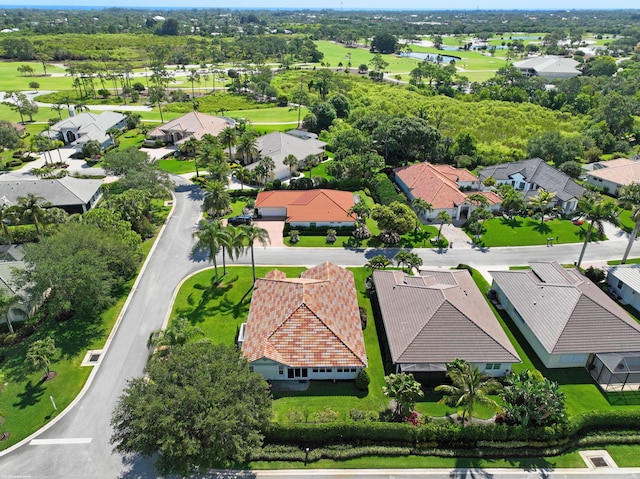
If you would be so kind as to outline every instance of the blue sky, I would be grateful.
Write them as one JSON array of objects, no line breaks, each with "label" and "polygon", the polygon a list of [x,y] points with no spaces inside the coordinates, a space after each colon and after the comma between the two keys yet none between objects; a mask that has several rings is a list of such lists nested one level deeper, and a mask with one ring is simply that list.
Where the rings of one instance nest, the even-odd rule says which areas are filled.
[{"label": "blue sky", "polygon": [[223,8],[302,8],[361,9],[375,9],[450,10],[462,9],[499,10],[528,10],[609,9],[634,8],[629,0],[609,0],[605,2],[601,0],[523,0],[515,2],[511,0],[494,0],[489,2],[485,0],[449,0],[445,1],[427,0],[364,0],[297,0],[184,0],[180,3],[173,0],[156,0],[152,1],[138,0],[23,0],[19,2],[4,0],[8,4],[52,6],[62,5],[128,7],[138,6],[148,9],[179,6],[186,8],[194,7]]}]

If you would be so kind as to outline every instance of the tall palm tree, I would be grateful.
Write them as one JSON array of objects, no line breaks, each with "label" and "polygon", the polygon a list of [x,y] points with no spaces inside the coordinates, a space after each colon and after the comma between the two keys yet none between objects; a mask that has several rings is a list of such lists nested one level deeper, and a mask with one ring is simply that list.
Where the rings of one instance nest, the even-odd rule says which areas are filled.
[{"label": "tall palm tree", "polygon": [[225,184],[219,181],[214,180],[207,183],[205,187],[203,206],[204,210],[216,217],[224,215],[230,208],[231,198]]},{"label": "tall palm tree", "polygon": [[18,203],[16,207],[17,214],[21,222],[29,222],[34,224],[38,237],[41,233],[41,228],[46,222],[46,209],[52,205],[42,197],[34,194],[28,194],[27,196],[18,198]]},{"label": "tall palm tree", "polygon": [[15,208],[2,203],[0,206],[0,232],[9,245],[11,242],[11,230],[9,229],[9,225],[16,221],[16,213]]},{"label": "tall palm tree", "polygon": [[147,342],[147,347],[156,349],[160,355],[167,355],[172,347],[181,346],[193,341],[196,336],[204,336],[203,330],[198,327],[191,326],[187,318],[179,317],[174,319],[166,329],[158,329],[153,331],[150,335]]},{"label": "tall palm tree", "polygon": [[384,269],[391,264],[391,261],[385,256],[381,254],[373,257],[365,264],[365,268],[374,270],[379,269]]},{"label": "tall palm tree", "polygon": [[290,173],[290,177],[293,177],[293,169],[297,167],[299,162],[296,156],[292,154],[288,154],[283,160],[284,165],[289,167]]},{"label": "tall palm tree", "polygon": [[235,146],[238,138],[236,129],[234,127],[228,126],[221,131],[219,135],[219,139],[222,145],[226,146],[228,149],[229,160],[232,160],[232,147]]},{"label": "tall palm tree", "polygon": [[249,225],[242,225],[239,227],[242,231],[251,253],[253,281],[255,284],[256,277],[254,255],[254,244],[256,240],[265,247],[270,243],[270,239],[268,231],[253,224]]},{"label": "tall palm tree", "polygon": [[411,207],[415,212],[417,216],[417,220],[415,228],[418,231],[421,220],[421,217],[433,211],[433,207],[431,203],[428,202],[422,198],[418,197],[414,197],[411,201]]},{"label": "tall palm tree", "polygon": [[544,218],[545,214],[553,200],[556,195],[556,192],[547,191],[541,188],[536,196],[530,198],[529,203],[532,206],[536,209],[540,210],[541,214],[541,226],[544,222]]},{"label": "tall palm tree", "polygon": [[255,134],[249,132],[245,132],[240,138],[237,145],[237,151],[242,157],[242,163],[246,165],[252,162],[253,158],[257,156],[259,153],[257,146]]},{"label": "tall palm tree", "polygon": [[398,251],[394,257],[394,259],[400,267],[404,270],[408,263],[409,259],[410,252],[408,250],[402,249]]},{"label": "tall palm tree", "polygon": [[447,224],[451,223],[452,219],[452,218],[447,211],[443,210],[439,211],[435,218],[440,224],[438,232],[438,238],[437,236],[438,243],[441,239],[441,232],[444,224],[447,223]]},{"label": "tall palm tree", "polygon": [[[0,291],[0,316],[4,316],[8,327],[9,333],[13,334],[14,332],[13,326],[9,316],[9,310],[11,306],[15,303],[20,300],[20,296],[6,294]],[[0,383],[0,387],[2,386]]]},{"label": "tall palm tree", "polygon": [[195,253],[203,252],[206,255],[209,261],[213,262],[215,273],[215,281],[217,285],[219,281],[216,256],[219,253],[226,234],[223,229],[219,221],[209,222],[205,220],[201,220],[199,224],[199,230],[194,233],[193,236],[197,241],[191,250]]},{"label": "tall palm tree", "polygon": [[266,184],[269,179],[271,178],[271,174],[276,168],[274,160],[270,156],[266,156],[261,158],[258,165],[264,167],[264,183]]},{"label": "tall palm tree", "polygon": [[232,174],[241,185],[241,190],[243,190],[245,182],[247,184],[251,183],[251,170],[241,167],[234,170]]},{"label": "tall palm tree", "polygon": [[472,418],[475,405],[478,404],[486,406],[498,411],[500,410],[500,406],[492,399],[488,396],[499,392],[503,388],[496,379],[480,372],[477,368],[473,368],[470,364],[463,360],[458,359],[447,365],[447,376],[451,379],[452,385],[441,385],[436,387],[434,391],[443,392],[443,397],[437,404],[445,404],[451,407],[461,407],[463,412],[462,415],[462,423],[464,426],[466,417]]},{"label": "tall palm tree", "polygon": [[619,225],[618,214],[618,209],[616,204],[612,201],[605,199],[601,194],[587,191],[578,202],[578,209],[589,223],[579,258],[577,262],[577,268],[580,268],[587,246],[594,228],[598,230],[600,237],[604,236],[604,222],[607,221],[615,225]]},{"label": "tall palm tree", "polygon": [[227,225],[224,229],[225,235],[221,241],[222,247],[223,269],[223,275],[226,275],[226,271],[225,252],[232,261],[240,256],[244,250],[244,244],[245,234],[243,230],[232,225]]},{"label": "tall palm tree", "polygon": [[631,218],[634,222],[634,227],[630,237],[622,259],[620,264],[625,264],[633,244],[637,237],[640,230],[640,183],[636,182],[620,187],[618,194],[618,199],[622,204],[631,206]]}]

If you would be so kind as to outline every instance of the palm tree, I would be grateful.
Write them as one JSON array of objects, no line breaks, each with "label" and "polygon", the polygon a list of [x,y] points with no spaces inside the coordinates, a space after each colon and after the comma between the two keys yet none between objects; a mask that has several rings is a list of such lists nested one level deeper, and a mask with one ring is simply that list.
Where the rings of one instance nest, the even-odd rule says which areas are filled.
[{"label": "palm tree", "polygon": [[16,216],[16,212],[14,208],[2,203],[0,206],[0,230],[2,237],[6,240],[8,244],[11,244],[11,231],[8,226],[15,221]]},{"label": "palm tree", "polygon": [[466,417],[472,418],[475,405],[480,404],[499,411],[501,407],[488,395],[500,392],[502,387],[496,379],[482,373],[476,368],[472,368],[470,364],[463,360],[459,359],[447,364],[447,375],[453,383],[450,385],[441,385],[436,387],[434,391],[443,392],[443,397],[437,404],[445,404],[451,407],[461,407],[463,412],[462,415],[462,423],[464,426]]},{"label": "palm tree", "polygon": [[404,270],[405,268],[408,264],[410,252],[408,250],[402,249],[398,251],[394,257],[394,259],[400,267]]},{"label": "palm tree", "polygon": [[192,98],[195,98],[194,82],[200,84],[201,80],[201,77],[197,70],[198,69],[191,69],[189,70],[189,74],[187,77],[187,81],[191,82],[192,90]]},{"label": "palm tree", "polygon": [[374,270],[377,269],[384,269],[392,263],[385,255],[380,254],[380,255],[373,256],[365,266],[366,268]]},{"label": "palm tree", "polygon": [[31,345],[27,351],[26,356],[26,361],[32,365],[34,369],[43,369],[44,373],[43,380],[46,380],[50,378],[50,374],[51,358],[55,355],[57,351],[53,337],[47,337],[47,338],[35,341]]},{"label": "palm tree", "polygon": [[225,235],[221,237],[222,254],[223,262],[223,276],[226,275],[226,265],[225,254],[227,254],[231,260],[239,257],[244,250],[244,232],[237,227],[230,225],[223,227]]},{"label": "palm tree", "polygon": [[215,273],[215,283],[218,284],[219,280],[217,266],[216,255],[219,253],[226,234],[223,229],[219,221],[209,222],[205,220],[201,220],[199,224],[199,230],[192,235],[197,239],[196,244],[192,247],[192,252],[197,253],[201,252],[205,254],[209,261],[213,262]]},{"label": "palm tree", "polygon": [[202,329],[198,327],[191,326],[187,318],[179,317],[174,319],[166,329],[158,329],[153,331],[150,335],[147,342],[147,347],[156,349],[159,354],[167,355],[172,347],[181,346],[193,341],[196,336],[204,336]]},{"label": "palm tree", "polygon": [[58,113],[60,121],[62,119],[61,116],[61,111],[64,110],[64,106],[62,103],[58,103],[56,104],[52,104],[50,108]]},{"label": "palm tree", "polygon": [[232,174],[241,185],[241,190],[243,190],[245,182],[247,184],[250,184],[252,173],[251,175],[251,170],[241,167],[234,170]]},{"label": "palm tree", "polygon": [[232,160],[232,147],[236,144],[237,140],[237,130],[233,127],[230,126],[225,128],[220,132],[219,137],[221,143],[228,148],[229,159]]},{"label": "palm tree", "polygon": [[578,209],[589,223],[585,237],[585,239],[577,264],[577,268],[580,268],[587,246],[594,228],[597,229],[600,237],[604,237],[604,222],[607,221],[615,225],[619,225],[618,214],[618,209],[616,204],[612,201],[605,199],[601,194],[587,191],[578,202]]},{"label": "palm tree", "polygon": [[254,242],[257,241],[265,248],[270,243],[270,239],[268,231],[264,228],[258,227],[253,224],[249,225],[241,225],[239,228],[242,230],[244,237],[248,243],[248,247],[250,248],[252,265],[253,281],[255,284],[256,276],[255,270],[254,251]]},{"label": "palm tree", "polygon": [[261,167],[264,168],[264,183],[266,184],[271,177],[271,173],[275,170],[275,163],[271,156],[266,156],[259,160],[259,166],[263,166]]},{"label": "palm tree", "polygon": [[541,212],[541,226],[544,222],[544,218],[545,214],[556,194],[555,192],[551,192],[540,188],[538,194],[529,200],[529,204],[535,208],[533,209],[539,209]]},{"label": "palm tree", "polygon": [[431,203],[428,202],[422,198],[418,197],[414,197],[411,201],[411,206],[415,212],[417,216],[415,229],[418,230],[421,221],[421,217],[433,211],[433,207]]},{"label": "palm tree", "polygon": [[620,188],[618,192],[618,199],[622,204],[631,206],[631,218],[634,222],[634,227],[630,237],[622,259],[620,264],[625,264],[633,244],[637,237],[640,230],[640,183],[634,182]]},{"label": "palm tree", "polygon": [[[14,334],[14,329],[12,323],[9,316],[9,310],[11,306],[15,303],[21,299],[18,296],[5,294],[4,292],[0,291],[0,315],[5,317],[9,333]],[[2,386],[0,383],[0,387]]]},{"label": "palm tree", "polygon": [[288,154],[283,160],[284,165],[289,167],[290,173],[290,177],[293,177],[293,169],[297,167],[299,162],[295,155],[291,154]]},{"label": "palm tree", "polygon": [[231,198],[225,184],[219,181],[214,180],[207,183],[205,187],[204,194],[203,209],[215,217],[223,216],[230,208],[231,202]]},{"label": "palm tree", "polygon": [[42,197],[34,194],[28,194],[27,196],[18,198],[18,203],[16,207],[16,210],[21,222],[29,222],[34,224],[38,236],[40,235],[42,226],[46,223],[46,209],[52,205]]},{"label": "palm tree", "polygon": [[440,226],[438,232],[438,238],[437,236],[438,243],[441,239],[441,233],[443,226],[445,223],[450,224],[452,220],[452,218],[448,213],[447,211],[443,210],[438,212],[435,219],[440,222]]},{"label": "palm tree", "polygon": [[236,149],[237,153],[241,154],[243,164],[246,165],[252,162],[253,158],[258,155],[259,152],[257,147],[255,135],[249,132],[245,132],[240,138]]}]

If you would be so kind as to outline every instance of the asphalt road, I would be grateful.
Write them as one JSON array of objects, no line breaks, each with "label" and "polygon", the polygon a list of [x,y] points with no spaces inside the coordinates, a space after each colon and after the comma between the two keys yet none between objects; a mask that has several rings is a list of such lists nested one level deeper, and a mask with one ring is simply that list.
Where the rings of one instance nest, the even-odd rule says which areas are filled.
[{"label": "asphalt road", "polygon": [[[109,440],[111,434],[110,417],[115,404],[129,378],[141,375],[148,356],[146,341],[151,331],[161,327],[171,306],[173,295],[183,278],[209,265],[190,257],[192,236],[200,216],[201,196],[198,189],[181,178],[176,178],[176,205],[132,293],[127,307],[116,331],[110,339],[108,349],[93,372],[86,390],[61,418],[36,434],[33,440],[0,454],[0,478],[139,478],[156,477],[151,461],[139,459],[130,460],[113,453]],[[507,264],[523,264],[531,260],[556,260],[563,263],[573,263],[577,258],[581,245],[558,245],[547,247],[473,249],[417,250],[427,266],[448,266],[465,263],[487,270]],[[234,472],[212,473],[209,477],[245,478],[260,477],[332,477],[355,476],[363,478],[436,477],[498,477],[507,479],[513,477],[565,477],[577,471],[474,471],[462,470],[440,471],[418,471],[361,471],[357,473],[342,471],[296,471]],[[256,263],[263,265],[312,265],[328,260],[344,266],[359,266],[378,253],[394,256],[395,251],[333,248],[264,248],[255,246]],[[589,244],[585,262],[621,257],[626,244],[625,239]],[[637,470],[624,472],[625,477],[640,477]],[[249,264],[249,256],[245,255],[236,263]],[[589,473],[595,477],[607,477],[608,473],[603,475]]]}]

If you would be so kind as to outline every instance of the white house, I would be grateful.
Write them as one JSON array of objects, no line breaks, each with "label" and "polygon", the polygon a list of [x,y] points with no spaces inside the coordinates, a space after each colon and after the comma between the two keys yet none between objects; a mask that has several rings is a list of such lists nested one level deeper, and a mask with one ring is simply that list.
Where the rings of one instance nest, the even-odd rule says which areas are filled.
[{"label": "white house", "polygon": [[608,268],[607,283],[609,286],[609,291],[619,296],[622,303],[630,305],[640,312],[640,265],[636,264],[627,264],[623,265],[619,265]]},{"label": "white house", "polygon": [[107,133],[110,129],[115,128],[122,130],[126,127],[126,115],[112,111],[106,111],[100,114],[87,113],[73,114],[68,118],[58,122],[52,126],[45,134],[54,139],[60,139],[67,145],[74,146],[78,152],[88,142],[94,140],[100,144],[102,151],[113,144],[113,138]]}]

